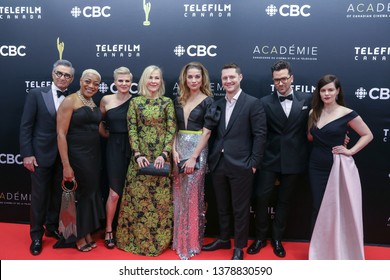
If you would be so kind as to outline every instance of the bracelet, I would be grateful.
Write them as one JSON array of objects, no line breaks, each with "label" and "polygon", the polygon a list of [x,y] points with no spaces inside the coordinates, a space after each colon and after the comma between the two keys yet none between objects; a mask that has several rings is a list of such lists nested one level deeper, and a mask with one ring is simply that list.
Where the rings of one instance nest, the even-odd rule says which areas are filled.
[{"label": "bracelet", "polygon": [[165,153],[161,153],[160,156],[163,157],[164,161],[167,161],[167,155],[166,157]]}]

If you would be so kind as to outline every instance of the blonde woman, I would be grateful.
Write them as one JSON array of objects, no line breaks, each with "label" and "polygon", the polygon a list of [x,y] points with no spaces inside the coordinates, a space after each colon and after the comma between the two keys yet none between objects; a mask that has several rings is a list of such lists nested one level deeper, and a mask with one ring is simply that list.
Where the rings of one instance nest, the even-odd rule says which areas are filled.
[{"label": "blonde woman", "polygon": [[139,169],[153,163],[156,168],[162,168],[165,162],[171,162],[171,156],[174,136],[176,129],[176,122],[173,103],[171,99],[163,96],[165,92],[164,82],[161,69],[153,64],[144,70],[139,82],[138,90],[139,96],[131,98],[127,115],[130,145],[134,156],[130,162],[127,174],[126,185],[124,189],[118,218],[117,237],[117,247],[130,253],[149,256],[158,256],[170,245],[172,238],[172,224],[173,214],[171,177],[167,177],[144,175],[136,175]]}]

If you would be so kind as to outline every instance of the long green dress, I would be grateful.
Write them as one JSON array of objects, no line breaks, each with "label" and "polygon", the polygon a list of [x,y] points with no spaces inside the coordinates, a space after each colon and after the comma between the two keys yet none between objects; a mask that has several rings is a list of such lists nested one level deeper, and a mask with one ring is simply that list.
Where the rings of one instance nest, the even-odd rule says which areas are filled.
[{"label": "long green dress", "polygon": [[[171,177],[164,177],[141,175],[137,175],[138,165],[133,157],[128,168],[126,184],[123,193],[118,219],[117,233],[116,235],[118,248],[132,253],[149,256],[158,256],[170,245],[172,238],[173,216],[172,187]],[[176,120],[173,102],[169,97],[161,97],[154,99],[149,99],[144,96],[137,96],[130,101],[127,117],[128,117],[129,140],[133,153],[138,151],[152,162],[164,151],[169,153],[168,161],[171,162],[170,158],[176,129]]]}]

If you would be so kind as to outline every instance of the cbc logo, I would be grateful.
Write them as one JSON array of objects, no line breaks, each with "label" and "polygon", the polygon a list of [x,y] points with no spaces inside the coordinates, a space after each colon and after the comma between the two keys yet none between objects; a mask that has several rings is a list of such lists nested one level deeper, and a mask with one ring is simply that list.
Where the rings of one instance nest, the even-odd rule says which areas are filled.
[{"label": "cbc logo", "polygon": [[192,57],[207,57],[205,56],[213,57],[217,56],[217,55],[216,51],[217,47],[216,45],[204,46],[206,45],[191,45],[186,48],[181,45],[179,45],[174,48],[174,54],[179,57],[183,56],[185,54]]},{"label": "cbc logo", "polygon": [[372,88],[372,89],[368,91],[362,87],[361,87],[355,91],[355,95],[358,99],[362,99],[366,97],[368,95],[371,99],[375,100],[379,99],[380,100],[389,100],[390,98],[390,89],[388,88]]},{"label": "cbc logo", "polygon": [[80,17],[82,15],[87,18],[89,18],[110,17],[110,11],[111,7],[109,6],[99,7],[101,6],[87,6],[83,8],[82,9],[76,6],[74,7],[73,7],[71,11],[71,15],[76,18]]},{"label": "cbc logo", "polygon": [[20,154],[15,155],[13,154],[7,154],[1,153],[0,156],[0,164],[6,164],[10,165],[15,164],[22,165],[23,163],[22,159],[21,158]]},{"label": "cbc logo", "polygon": [[267,14],[267,15],[272,16],[276,15],[279,12],[280,15],[284,17],[289,17],[287,16],[296,17],[300,16],[305,17],[309,17],[310,13],[307,11],[312,7],[309,5],[301,5],[303,6],[295,5],[290,5],[284,4],[286,5],[281,5],[279,9],[274,5],[272,4],[268,6],[267,6],[265,10]]},{"label": "cbc logo", "polygon": [[26,56],[25,50],[26,48],[27,47],[23,45],[19,46],[6,45],[2,45],[1,47],[0,45],[0,55],[3,56]]}]

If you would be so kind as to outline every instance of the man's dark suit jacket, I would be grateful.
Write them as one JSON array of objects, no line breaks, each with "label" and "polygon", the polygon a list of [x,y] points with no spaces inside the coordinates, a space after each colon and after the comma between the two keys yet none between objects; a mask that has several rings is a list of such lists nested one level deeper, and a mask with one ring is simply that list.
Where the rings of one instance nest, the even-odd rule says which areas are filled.
[{"label": "man's dark suit jacket", "polygon": [[262,163],[262,169],[275,172],[279,172],[283,174],[298,174],[306,171],[308,160],[308,152],[307,129],[308,115],[311,108],[311,95],[299,92],[294,92],[294,98],[288,119],[284,112],[276,93],[261,98],[267,118],[267,139],[265,151]]},{"label": "man's dark suit jacket", "polygon": [[234,172],[246,171],[253,167],[259,168],[262,159],[265,145],[266,133],[266,119],[263,106],[260,100],[245,93],[241,92],[233,111],[227,127],[225,129],[225,115],[226,101],[223,97],[214,103],[221,109],[221,118],[217,127],[213,133],[215,133],[209,156],[209,166],[211,171],[215,170],[221,155],[222,150],[224,150],[224,159],[227,167],[234,175]]},{"label": "man's dark suit jacket", "polygon": [[58,154],[56,124],[56,111],[51,89],[51,86],[29,90],[31,91],[26,96],[25,106],[21,120],[20,133],[20,153],[22,158],[31,156],[35,156],[38,164],[41,167],[48,167],[53,165]]}]

